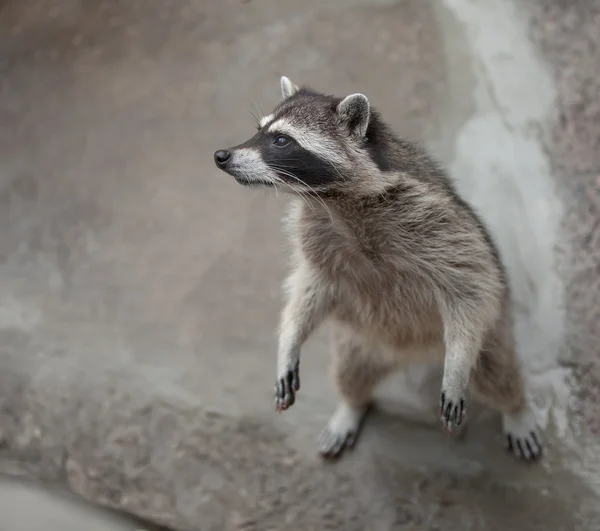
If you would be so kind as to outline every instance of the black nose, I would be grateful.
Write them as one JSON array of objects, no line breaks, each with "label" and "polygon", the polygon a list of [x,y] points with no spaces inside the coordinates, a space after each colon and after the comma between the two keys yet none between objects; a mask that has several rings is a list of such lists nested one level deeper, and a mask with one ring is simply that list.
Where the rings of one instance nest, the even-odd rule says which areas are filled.
[{"label": "black nose", "polygon": [[231,156],[230,152],[226,150],[219,150],[215,152],[214,157],[215,162],[217,166],[222,167],[227,163]]}]

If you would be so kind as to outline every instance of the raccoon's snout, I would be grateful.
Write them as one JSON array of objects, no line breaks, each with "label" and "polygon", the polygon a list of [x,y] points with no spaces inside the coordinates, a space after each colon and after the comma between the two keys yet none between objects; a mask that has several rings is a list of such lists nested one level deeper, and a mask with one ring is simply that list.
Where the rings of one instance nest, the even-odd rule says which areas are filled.
[{"label": "raccoon's snout", "polygon": [[214,159],[217,166],[221,169],[225,169],[228,162],[231,158],[231,152],[227,150],[217,150],[214,154]]}]

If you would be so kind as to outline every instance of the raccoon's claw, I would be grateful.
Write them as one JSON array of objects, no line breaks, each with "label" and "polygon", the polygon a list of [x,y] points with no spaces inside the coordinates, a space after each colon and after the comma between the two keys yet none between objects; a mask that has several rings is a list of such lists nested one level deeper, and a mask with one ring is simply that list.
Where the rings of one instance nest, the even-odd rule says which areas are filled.
[{"label": "raccoon's claw", "polygon": [[540,435],[535,417],[529,409],[517,415],[504,415],[503,421],[508,450],[516,457],[526,461],[536,461],[542,457],[543,451],[543,444],[541,435]]},{"label": "raccoon's claw", "polygon": [[294,404],[295,400],[295,393],[300,389],[299,364],[297,361],[293,366],[288,369],[284,376],[279,378],[276,383],[275,390],[275,402],[277,411],[284,411]]},{"label": "raccoon's claw", "polygon": [[507,439],[507,447],[510,452],[518,458],[527,461],[537,461],[542,455],[543,451],[541,442],[539,436],[533,431],[521,438],[509,433],[506,435]]},{"label": "raccoon's claw", "polygon": [[453,425],[458,426],[460,425],[465,417],[466,411],[465,399],[461,397],[462,398],[453,399],[449,397],[445,391],[442,390],[440,402],[440,410],[441,420],[448,432],[451,432]]}]

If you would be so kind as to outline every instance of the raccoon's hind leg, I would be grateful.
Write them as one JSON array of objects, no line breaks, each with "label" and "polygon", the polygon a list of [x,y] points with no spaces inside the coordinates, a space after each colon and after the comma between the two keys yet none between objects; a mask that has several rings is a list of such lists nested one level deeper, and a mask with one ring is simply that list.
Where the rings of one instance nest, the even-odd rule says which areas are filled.
[{"label": "raccoon's hind leg", "polygon": [[542,454],[542,440],[539,432],[534,414],[526,398],[524,382],[519,362],[516,355],[513,339],[507,326],[505,330],[500,330],[487,338],[481,351],[473,371],[471,381],[473,391],[477,394],[481,401],[502,413],[503,417],[503,429],[509,449],[516,457],[527,460],[537,460]]},{"label": "raccoon's hind leg", "polygon": [[364,418],[369,408],[375,387],[394,369],[394,364],[390,360],[385,360],[379,349],[357,334],[352,331],[340,328],[334,331],[333,343],[334,349],[334,375],[341,398],[336,410],[321,433],[318,440],[318,450],[321,455],[332,458],[340,455],[345,448],[352,448],[356,441]]}]

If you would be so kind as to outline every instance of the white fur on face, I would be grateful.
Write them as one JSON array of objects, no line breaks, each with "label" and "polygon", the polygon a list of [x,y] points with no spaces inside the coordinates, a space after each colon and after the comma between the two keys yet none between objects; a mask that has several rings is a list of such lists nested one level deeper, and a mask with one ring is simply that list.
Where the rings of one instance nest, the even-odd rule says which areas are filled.
[{"label": "white fur on face", "polygon": [[271,170],[261,157],[260,153],[255,150],[247,148],[240,148],[232,152],[232,159],[228,166],[228,171],[246,180],[250,183],[259,183],[264,182],[272,184],[276,184],[281,183],[273,170]]},{"label": "white fur on face", "polygon": [[259,124],[261,128],[263,127],[274,119],[274,114],[269,114],[271,115],[264,116],[264,117],[260,119]]},{"label": "white fur on face", "polygon": [[323,159],[334,164],[343,164],[344,159],[337,154],[338,146],[328,138],[313,131],[296,127],[283,117],[272,123],[267,130],[271,133],[280,133],[292,137],[301,147]]}]

